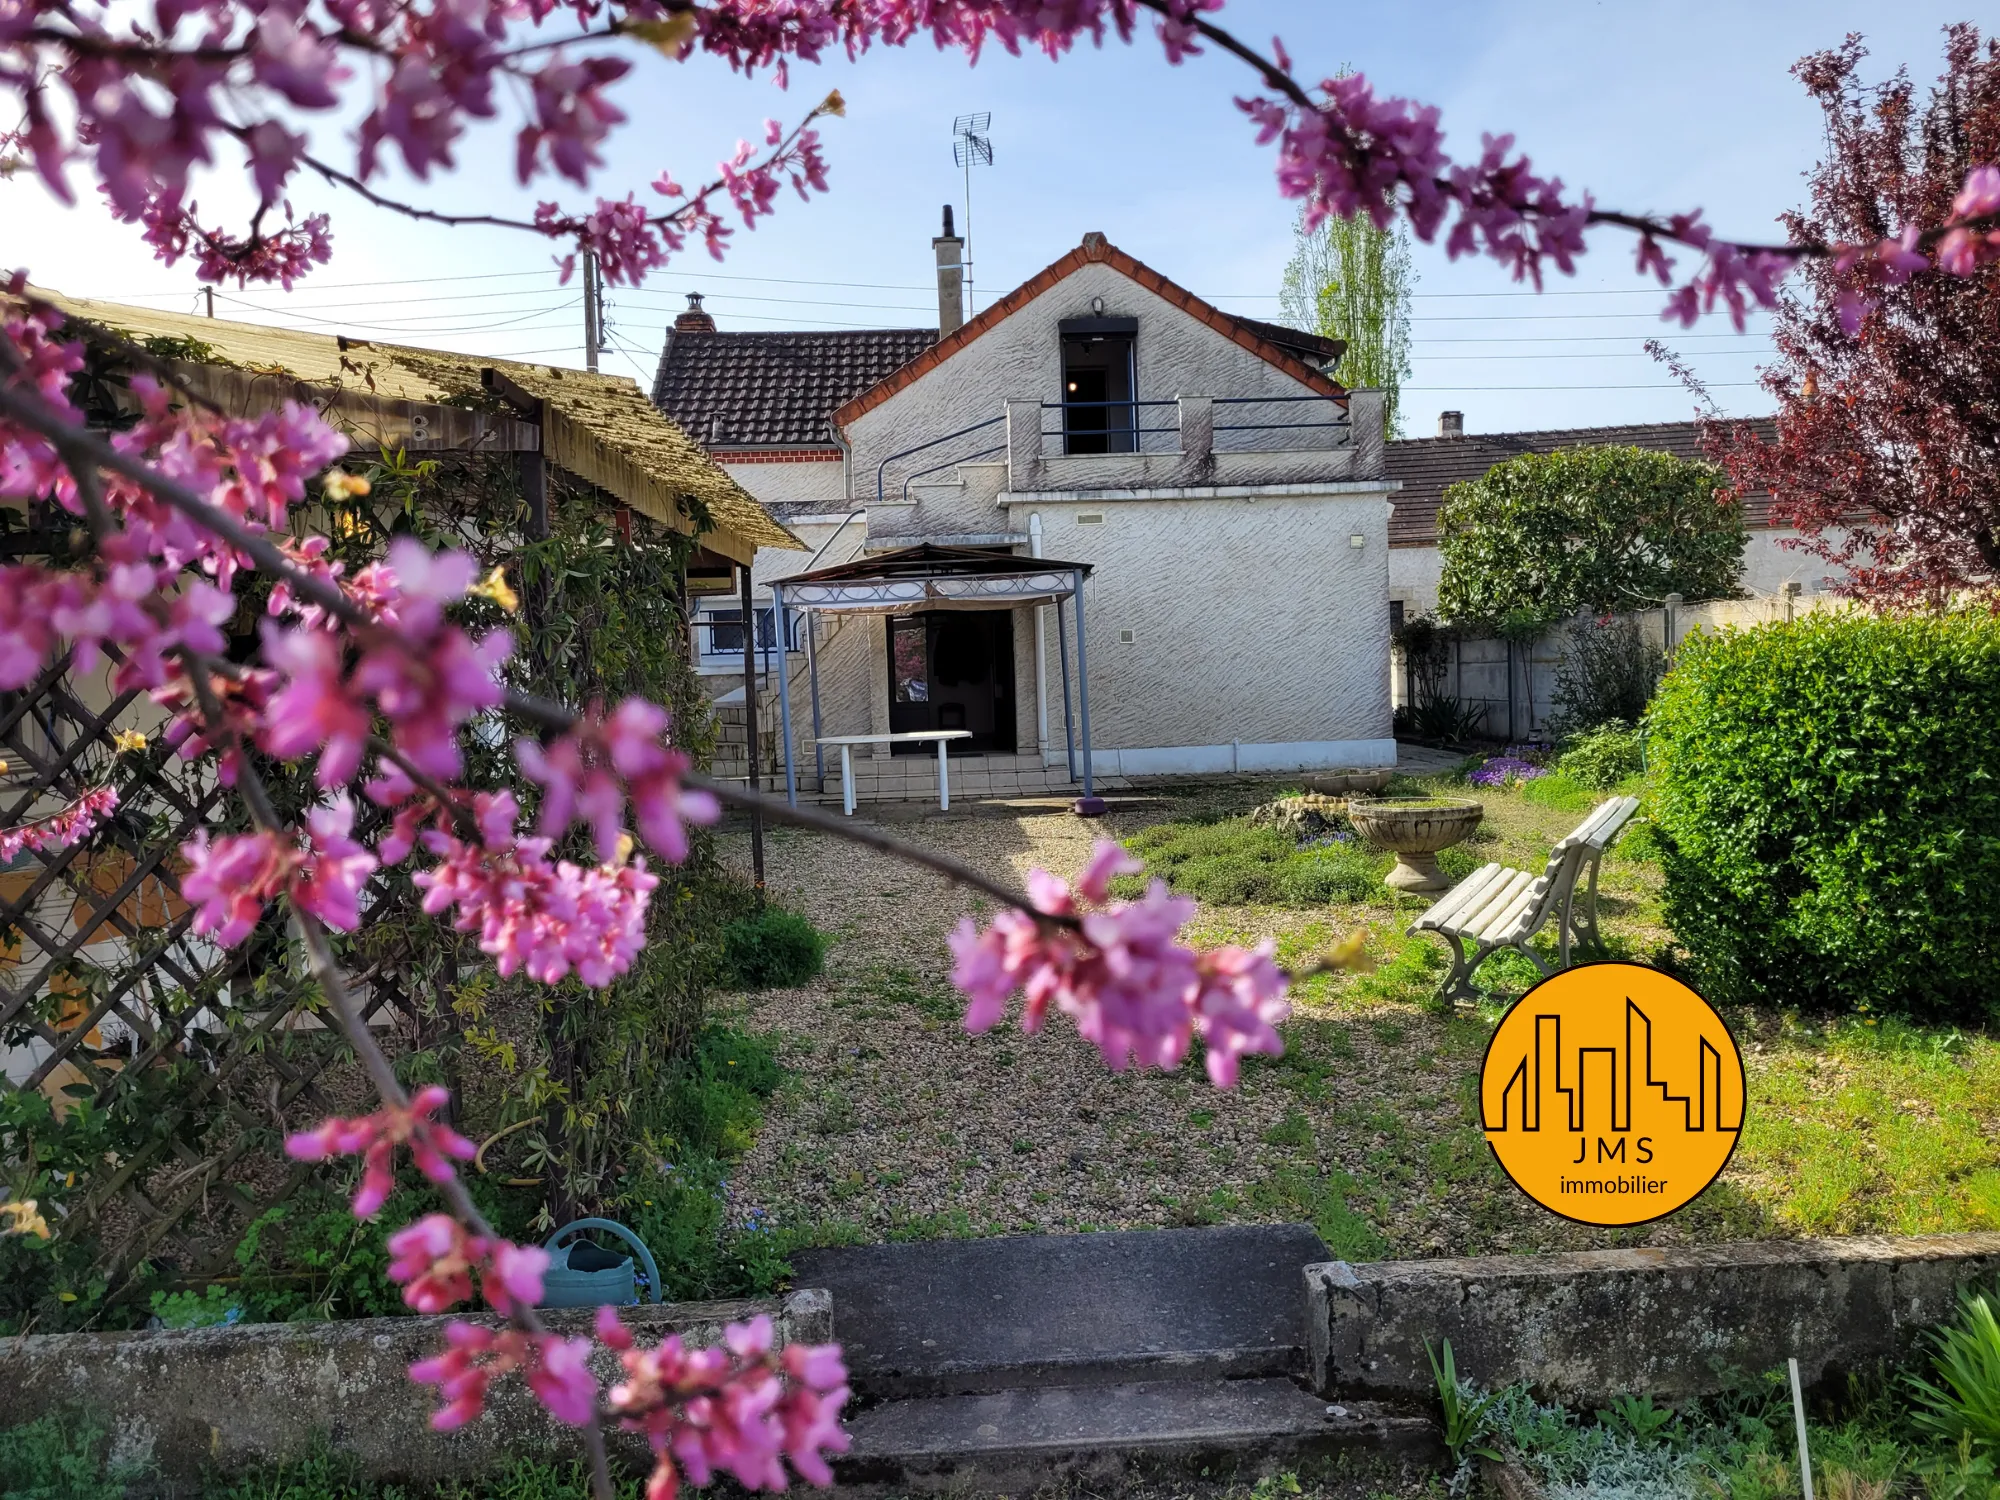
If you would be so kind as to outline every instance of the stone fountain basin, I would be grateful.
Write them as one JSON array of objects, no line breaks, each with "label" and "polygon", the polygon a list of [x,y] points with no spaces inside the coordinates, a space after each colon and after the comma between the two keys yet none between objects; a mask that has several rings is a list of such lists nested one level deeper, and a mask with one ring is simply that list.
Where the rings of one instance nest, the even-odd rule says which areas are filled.
[{"label": "stone fountain basin", "polygon": [[1348,803],[1348,821],[1366,841],[1396,853],[1399,860],[1384,881],[1394,889],[1420,892],[1445,890],[1450,884],[1435,860],[1436,852],[1464,841],[1478,826],[1484,815],[1483,803],[1472,799],[1448,797],[1351,798]]}]

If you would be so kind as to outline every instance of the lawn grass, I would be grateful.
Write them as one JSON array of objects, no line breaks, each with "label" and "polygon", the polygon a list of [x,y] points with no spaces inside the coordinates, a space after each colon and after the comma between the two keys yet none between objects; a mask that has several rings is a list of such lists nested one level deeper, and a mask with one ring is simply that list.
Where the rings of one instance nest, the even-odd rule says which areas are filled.
[{"label": "lawn grass", "polygon": [[[1388,856],[1344,845],[1328,861],[1362,873],[1334,901],[1301,899],[1302,852],[1242,818],[1289,788],[1273,780],[1154,789],[1084,830],[1062,813],[971,816],[919,825],[952,851],[1015,879],[1031,864],[1072,874],[1097,835],[1121,838],[1160,876],[1202,902],[1187,936],[1200,944],[1274,942],[1281,962],[1298,963],[1362,928],[1375,971],[1319,975],[1296,986],[1283,1058],[1248,1058],[1237,1090],[1209,1088],[1196,1059],[1176,1073],[1108,1073],[1060,1017],[1039,1037],[1022,1037],[1011,1022],[975,1038],[961,1032],[962,998],[949,986],[943,936],[965,904],[945,889],[915,901],[903,867],[860,865],[851,850],[798,835],[800,893],[819,927],[840,933],[824,976],[794,995],[745,997],[743,1023],[780,1033],[788,1075],[737,1189],[774,1212],[789,1243],[1278,1220],[1310,1221],[1342,1256],[1424,1257],[1843,1233],[1905,1233],[2000,1228],[2000,1045],[1992,1034],[1760,1011],[1729,1011],[1750,1080],[1746,1130],[1725,1174],[1690,1207],[1658,1224],[1610,1231],[1571,1224],[1536,1206],[1506,1180],[1483,1141],[1477,1106],[1477,1069],[1506,1003],[1538,977],[1527,961],[1506,955],[1481,969],[1489,1001],[1447,1014],[1432,998],[1446,966],[1443,943],[1404,931],[1429,902],[1382,886]],[[1442,777],[1398,781],[1399,792],[1477,796],[1485,808],[1479,829],[1444,861],[1455,878],[1490,860],[1534,871],[1601,796],[1549,776],[1513,789],[1472,788]],[[1643,810],[1603,860],[1599,924],[1611,956],[1671,962],[1656,847]]]}]

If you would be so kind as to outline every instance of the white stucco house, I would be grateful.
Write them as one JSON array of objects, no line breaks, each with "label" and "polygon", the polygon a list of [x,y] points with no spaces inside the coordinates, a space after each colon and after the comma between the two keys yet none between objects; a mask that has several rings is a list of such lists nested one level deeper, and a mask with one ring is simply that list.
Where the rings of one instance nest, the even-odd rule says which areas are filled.
[{"label": "white stucco house", "polygon": [[[766,692],[784,636],[794,742],[808,791],[818,770],[814,737],[963,729],[969,791],[1065,787],[1075,758],[1086,658],[1091,766],[1100,777],[1392,765],[1388,611],[1391,495],[1378,394],[1344,389],[1332,376],[1338,343],[1222,312],[1095,234],[968,321],[962,318],[958,239],[938,237],[939,329],[740,334],[720,330],[694,299],[666,338],[653,399],[813,551],[760,551],[755,567]],[[699,604],[695,654],[721,683],[740,684],[742,637],[736,601],[718,595]],[[930,772],[926,746],[873,745],[855,777],[895,796]],[[833,568],[847,603],[772,619],[770,585],[783,580],[792,603],[836,596],[801,581]],[[1031,596],[1038,572],[1067,581]],[[856,583],[898,583],[868,598]]]}]

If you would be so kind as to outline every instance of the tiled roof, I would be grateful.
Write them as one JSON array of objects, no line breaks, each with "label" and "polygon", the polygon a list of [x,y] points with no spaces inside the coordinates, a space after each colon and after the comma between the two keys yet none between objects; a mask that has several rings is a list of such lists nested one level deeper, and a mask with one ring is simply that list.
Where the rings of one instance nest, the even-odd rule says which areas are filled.
[{"label": "tiled roof", "polygon": [[[1698,428],[1693,421],[1489,434],[1392,441],[1386,445],[1387,476],[1401,482],[1403,488],[1393,496],[1389,534],[1390,546],[1434,546],[1438,535],[1438,515],[1445,489],[1456,483],[1477,479],[1497,464],[1526,453],[1542,453],[1579,446],[1628,446],[1667,452],[1684,459],[1704,459]],[[1770,495],[1759,492],[1743,496],[1746,523],[1752,527],[1769,526]],[[1770,423],[1750,423],[1763,438],[1771,435]]]},{"label": "tiled roof", "polygon": [[652,391],[653,402],[711,452],[741,446],[833,446],[830,414],[933,346],[937,330],[915,328],[789,332],[668,331]]},{"label": "tiled roof", "polygon": [[632,379],[550,366],[183,314],[80,298],[37,289],[33,293],[72,315],[136,335],[166,335],[206,345],[224,359],[259,372],[284,372],[307,384],[340,388],[362,383],[373,395],[389,399],[435,403],[482,393],[482,370],[492,368],[549,406],[543,450],[550,461],[600,487],[644,515],[685,532],[691,529],[683,496],[700,500],[713,520],[712,546],[745,561],[760,547],[797,548],[801,544],[679,428],[652,406]]},{"label": "tiled roof", "polygon": [[[1303,339],[1321,342],[1312,336],[1226,314],[1106,241],[1101,234],[1091,233],[1072,250],[869,389],[834,412],[834,421],[844,426],[897,393],[1086,264],[1104,263],[1229,339],[1284,371],[1309,389],[1344,400],[1346,390],[1295,352]],[[1274,340],[1273,333],[1282,333],[1288,347]]]}]

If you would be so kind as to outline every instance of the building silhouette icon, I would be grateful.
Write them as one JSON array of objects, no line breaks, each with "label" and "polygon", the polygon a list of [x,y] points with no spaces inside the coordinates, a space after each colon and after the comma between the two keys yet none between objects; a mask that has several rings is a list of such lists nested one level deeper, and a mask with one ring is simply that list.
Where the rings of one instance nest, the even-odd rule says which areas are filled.
[{"label": "building silhouette icon", "polygon": [[1560,1014],[1535,1015],[1532,1051],[1524,1051],[1500,1092],[1498,1121],[1489,1116],[1482,1097],[1483,1128],[1489,1132],[1558,1130],[1619,1132],[1632,1129],[1635,1092],[1643,1102],[1655,1090],[1663,1106],[1680,1105],[1686,1133],[1733,1132],[1741,1129],[1743,1108],[1740,1085],[1725,1091],[1722,1055],[1706,1035],[1656,1038],[1652,1020],[1629,997],[1625,999],[1623,1046],[1575,1047],[1572,1061],[1564,1052]]}]

